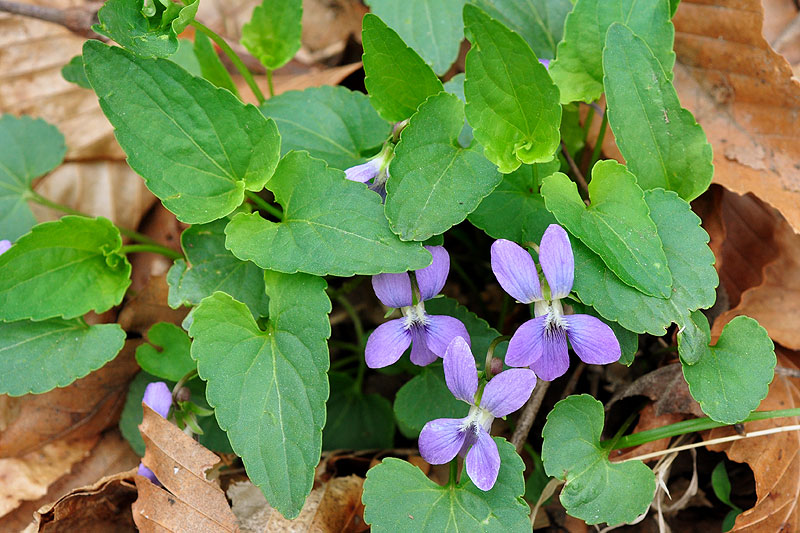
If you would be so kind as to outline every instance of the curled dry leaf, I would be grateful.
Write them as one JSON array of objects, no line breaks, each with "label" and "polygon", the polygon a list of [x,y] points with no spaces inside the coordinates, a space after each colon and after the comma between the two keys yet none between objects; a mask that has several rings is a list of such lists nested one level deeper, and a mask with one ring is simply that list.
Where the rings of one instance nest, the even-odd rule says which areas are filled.
[{"label": "curled dry leaf", "polygon": [[136,476],[135,480],[139,495],[132,508],[135,523],[141,532],[160,532],[164,531],[210,533],[239,531],[236,519],[229,506],[224,493],[216,483],[207,479],[205,472],[220,462],[219,458],[143,403],[144,412],[143,421],[139,428],[147,449],[141,462],[153,471],[164,488],[158,486],[142,476]]},{"label": "curled dry leaf", "polygon": [[0,396],[0,458],[15,457],[29,453],[57,440],[80,437],[89,438],[116,424],[125,400],[128,383],[139,370],[134,358],[135,347],[142,341],[127,341],[123,349],[115,359],[96,371],[64,388],[58,388],[45,394],[16,397]]},{"label": "curled dry leaf", "polygon": [[45,495],[50,485],[64,475],[70,472],[73,465],[84,459],[95,445],[99,437],[95,436],[87,438],[70,440],[60,440],[46,445],[21,457],[0,459],[0,516],[5,516],[26,500],[36,500]]},{"label": "curled dry leaf", "polygon": [[[709,446],[712,451],[723,452],[733,461],[748,464],[752,470],[755,478],[757,500],[754,507],[745,511],[737,517],[733,532],[749,533],[782,532],[800,531],[800,515],[798,511],[800,487],[800,431],[790,431],[771,435]],[[800,379],[776,375],[767,396],[759,406],[759,410],[783,409],[800,407]],[[799,418],[781,418],[748,423],[746,427],[747,432],[800,423]],[[799,354],[785,351],[778,348],[778,366],[796,368]],[[734,434],[730,427],[712,430],[706,438],[711,439]]]},{"label": "curled dry leaf", "polygon": [[741,194],[751,192],[777,209],[786,217],[794,231],[800,232],[800,130],[797,126],[800,116],[800,85],[786,59],[772,49],[762,34],[764,11],[760,0],[682,0],[674,18],[677,61],[675,68],[675,84],[683,106],[692,111],[714,147],[715,182]]}]

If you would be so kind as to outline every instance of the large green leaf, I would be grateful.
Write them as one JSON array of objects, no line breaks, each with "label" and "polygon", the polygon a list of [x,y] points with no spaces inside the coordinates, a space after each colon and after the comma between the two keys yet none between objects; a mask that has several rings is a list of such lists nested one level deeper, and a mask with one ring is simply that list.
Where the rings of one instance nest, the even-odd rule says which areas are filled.
[{"label": "large green leaf", "polygon": [[24,319],[40,320],[57,317],[68,319],[83,315],[90,311],[101,313],[120,303],[130,283],[131,265],[119,251],[122,243],[118,229],[107,219],[100,217],[93,219],[76,216],[65,216],[61,220],[39,224],[29,233],[20,238],[11,248],[0,256],[0,320],[10,321]]},{"label": "large green leaf", "polygon": [[557,173],[544,179],[541,190],[547,208],[565,228],[601,257],[609,268],[623,281],[648,295],[669,298],[671,293],[672,279],[660,238],[642,190],[637,184],[636,179],[624,166],[612,160],[597,162],[592,171],[592,178],[589,184],[590,206],[585,205],[574,183],[565,174]]},{"label": "large green leaf", "polygon": [[534,2],[527,0],[474,0],[472,1],[489,15],[517,33],[525,39],[539,58],[548,59],[554,59],[557,45],[562,38],[565,18],[573,8],[572,0],[538,0]]},{"label": "large green leaf", "polygon": [[542,163],[552,160],[560,141],[559,129],[561,117],[558,89],[527,43],[518,35],[487,15],[477,7],[469,4],[464,7],[464,20],[468,37],[473,45],[466,57],[466,78],[464,86],[467,118],[474,131],[475,138],[485,147],[485,156],[499,167],[500,172],[507,173],[517,169],[522,164]]},{"label": "large green leaf", "polygon": [[227,90],[217,88],[205,80],[194,77],[170,61],[138,57],[120,48],[107,46],[93,40],[84,45],[85,72],[99,98],[101,107],[115,129],[116,138],[128,156],[129,165],[144,178],[148,187],[179,220],[192,224],[209,222],[227,215],[243,202],[245,190],[260,191],[271,175],[279,159],[280,139],[275,123],[265,118],[255,106],[243,104]]},{"label": "large green leaf", "polygon": [[411,119],[403,131],[390,167],[391,178],[387,183],[386,215],[394,232],[404,240],[423,241],[434,235],[441,234],[454,225],[462,222],[497,185],[501,179],[493,164],[483,157],[478,147],[464,148],[459,145],[458,138],[464,124],[464,106],[457,96],[443,92],[428,99]]},{"label": "large green leaf", "polygon": [[253,263],[237,259],[225,246],[225,237],[224,230],[229,220],[225,219],[202,225],[194,225],[186,229],[181,236],[181,243],[187,260],[177,259],[166,276],[169,287],[168,304],[174,308],[184,305],[196,306],[201,300],[217,291],[225,292],[246,305],[255,316],[266,316],[268,312],[268,300],[264,287],[263,271]]},{"label": "large green leaf", "polygon": [[365,94],[342,87],[323,86],[302,91],[290,91],[268,99],[261,107],[262,112],[277,123],[281,136],[283,154],[291,150],[306,150],[315,158],[323,159],[331,167],[343,170],[363,162],[366,156],[372,156],[390,135],[391,125],[379,117]]},{"label": "large green leaf", "polygon": [[427,97],[442,91],[444,87],[428,64],[404,43],[402,39],[377,16],[373,14],[366,14],[363,19],[362,43],[364,48],[363,61],[366,76],[364,82],[372,104],[381,116],[388,121],[397,122],[409,118]]},{"label": "large green leaf", "polygon": [[467,415],[469,408],[467,404],[455,398],[446,385],[442,367],[438,365],[428,365],[420,373],[402,386],[397,392],[393,407],[395,416],[400,430],[407,438],[416,439],[424,426],[429,421],[440,418],[462,418]]},{"label": "large green leaf", "polygon": [[658,187],[675,191],[687,201],[693,200],[709,187],[713,174],[712,151],[701,126],[697,124],[691,112],[681,107],[677,94],[668,76],[645,42],[622,24],[614,24],[609,28],[603,59],[609,124],[614,132],[616,142],[632,173],[637,176],[639,185],[645,190]]},{"label": "large green leaf", "polygon": [[461,18],[462,9],[466,0],[407,0],[400,2],[393,0],[366,0],[372,12],[383,20],[390,27],[432,67],[436,74],[443,75],[457,58],[463,35],[463,26]]},{"label": "large green leaf", "polygon": [[23,116],[18,118],[5,113],[0,118],[0,239],[14,240],[26,233],[36,224],[36,220],[26,201],[26,194],[34,179],[48,172],[60,164],[66,152],[64,137],[57,128],[40,119]]},{"label": "large green leaf", "polygon": [[715,289],[718,283],[718,277],[714,266],[715,256],[708,246],[709,236],[700,226],[700,219],[691,210],[690,206],[673,192],[655,188],[644,194],[652,218],[656,225],[673,279],[672,292],[669,299],[648,296],[624,283],[605,265],[600,257],[577,240],[572,241],[575,260],[575,279],[573,288],[583,302],[595,308],[603,317],[620,323],[624,328],[639,333],[648,333],[658,336],[664,335],[668,326],[674,322],[684,325],[690,311],[710,307],[716,299]]},{"label": "large green leaf", "polygon": [[138,364],[145,371],[160,378],[166,379],[170,381],[177,382],[191,371],[196,370],[196,363],[190,356],[191,341],[185,331],[172,323],[164,322],[159,322],[150,327],[147,333],[148,343],[143,343],[136,348],[135,356]]},{"label": "large green leaf", "polygon": [[668,0],[578,0],[566,20],[563,40],[559,43],[555,62],[550,65],[550,74],[561,91],[561,102],[566,103],[578,100],[590,102],[598,99],[603,91],[603,74],[602,53],[609,26],[616,22],[623,23],[645,41],[658,59],[670,79],[675,57],[673,49],[674,28],[670,19],[670,8]]},{"label": "large green leaf", "polygon": [[543,179],[558,171],[560,167],[558,159],[550,162],[531,165],[522,165],[514,172],[504,175],[501,182],[468,217],[469,221],[492,237],[498,239],[503,238],[521,243],[530,242],[538,243],[547,227],[556,221],[555,217],[546,209],[544,200],[540,193],[540,187]]},{"label": "large green leaf", "polygon": [[326,340],[330,334],[328,315],[332,306],[325,292],[326,284],[323,279],[303,274],[290,275],[267,271],[265,280],[270,301],[270,318],[264,331],[260,328],[245,305],[218,291],[204,300],[195,311],[190,333],[194,338],[191,354],[198,363],[199,376],[207,382],[206,396],[215,413],[220,426],[226,431],[234,451],[242,458],[249,477],[262,491],[270,504],[287,518],[297,517],[313,484],[314,472],[320,456],[326,414],[325,405],[329,392],[326,372],[330,364]]},{"label": "large green leaf", "polygon": [[344,373],[330,373],[330,397],[327,403],[327,418],[323,433],[323,450],[350,449],[389,449],[393,447],[395,427],[391,405],[387,399],[377,394],[365,394],[354,388],[354,380]]},{"label": "large green leaf", "polygon": [[529,508],[520,497],[524,492],[523,463],[511,444],[499,437],[495,437],[501,461],[497,482],[490,491],[481,491],[468,479],[465,484],[456,486],[441,486],[428,479],[419,468],[407,462],[394,458],[387,458],[367,472],[362,499],[365,506],[364,518],[375,533],[441,533],[474,532],[496,533],[530,532]]},{"label": "large green leaf", "polygon": [[141,56],[152,57],[168,57],[175,53],[179,46],[177,37],[195,17],[199,4],[199,0],[194,0],[186,5],[177,4],[167,0],[158,0],[146,2],[144,8],[142,0],[107,0],[97,14],[99,24],[95,24],[92,29],[99,34],[111,38],[122,46]]},{"label": "large green leaf", "polygon": [[239,93],[227,69],[222,62],[213,45],[209,37],[200,31],[195,33],[194,51],[202,72],[202,76],[214,85],[218,87],[227,89],[232,92],[235,96],[239,97]]},{"label": "large green leaf", "polygon": [[380,197],[362,184],[347,180],[341,171],[328,168],[323,161],[311,158],[306,152],[290,152],[281,161],[268,185],[277,200],[284,208],[283,221],[279,223],[267,221],[257,214],[237,214],[225,229],[227,237],[226,246],[240,259],[253,261],[262,268],[288,273],[303,272],[320,275],[350,276],[354,274],[375,274],[383,272],[401,272],[421,268],[431,263],[430,254],[418,243],[406,243],[399,240],[391,231],[383,213]]},{"label": "large green leaf", "polygon": [[604,420],[603,404],[588,395],[584,394],[559,401],[548,415],[543,431],[542,459],[547,474],[566,482],[559,499],[569,515],[582,519],[589,525],[607,522],[610,526],[632,521],[647,510],[652,501],[656,486],[654,473],[641,461],[611,463],[608,458],[609,450],[600,443]]},{"label": "large green leaf", "polygon": [[766,330],[750,317],[738,316],[725,325],[715,345],[709,346],[711,339],[708,321],[701,312],[694,312],[691,319],[703,331],[706,341],[703,347],[703,353],[696,364],[690,365],[683,360],[685,347],[680,332],[677,338],[681,355],[683,372],[691,394],[699,403],[703,412],[716,421],[728,424],[740,423],[754,410],[767,395],[777,361],[773,344]]},{"label": "large green leaf", "polygon": [[241,42],[253,56],[257,58],[267,69],[274,70],[286,64],[295,54],[301,46],[301,38],[302,0],[262,0],[261,4],[254,8],[250,21],[244,24],[242,28],[242,37]]},{"label": "large green leaf", "polygon": [[114,358],[122,348],[125,341],[125,333],[118,324],[101,324],[88,326],[81,320],[50,319],[43,321],[30,321],[0,322],[0,393],[15,396],[32,393],[40,394],[58,387],[63,387],[101,367]]}]

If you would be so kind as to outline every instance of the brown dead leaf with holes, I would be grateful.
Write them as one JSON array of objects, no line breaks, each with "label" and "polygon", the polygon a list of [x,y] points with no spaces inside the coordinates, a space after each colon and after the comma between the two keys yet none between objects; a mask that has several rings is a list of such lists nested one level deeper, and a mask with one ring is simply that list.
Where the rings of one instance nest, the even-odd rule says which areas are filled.
[{"label": "brown dead leaf with holes", "polygon": [[206,472],[221,461],[218,457],[143,403],[144,412],[143,421],[139,428],[147,449],[141,462],[154,472],[163,487],[159,487],[148,479],[137,475],[135,481],[139,496],[132,506],[134,522],[143,533],[170,531],[185,533],[195,532],[200,533],[238,532],[239,528],[224,493],[215,482],[207,479]]}]

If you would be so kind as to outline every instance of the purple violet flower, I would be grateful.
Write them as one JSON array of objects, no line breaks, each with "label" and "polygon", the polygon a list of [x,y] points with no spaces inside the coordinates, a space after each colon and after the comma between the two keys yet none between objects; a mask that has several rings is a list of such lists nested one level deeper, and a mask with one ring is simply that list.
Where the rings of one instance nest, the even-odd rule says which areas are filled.
[{"label": "purple violet flower", "polygon": [[9,240],[0,240],[0,255],[1,255],[5,252],[11,248],[12,244]]},{"label": "purple violet flower", "polygon": [[550,67],[551,60],[547,59],[539,59],[538,61],[547,69],[549,70],[549,65]]},{"label": "purple violet flower", "polygon": [[574,259],[568,235],[562,227],[552,223],[545,232],[540,243],[539,258],[549,291],[543,293],[535,263],[530,254],[516,243],[502,239],[495,241],[491,249],[491,259],[492,269],[498,281],[505,291],[521,303],[534,303],[534,318],[522,324],[510,340],[505,360],[506,365],[519,367],[528,366],[543,380],[552,381],[565,373],[569,366],[567,337],[578,357],[587,364],[607,364],[619,360],[621,352],[619,343],[610,327],[595,317],[581,314],[564,315],[561,299],[567,297],[572,289],[574,274]]},{"label": "purple violet flower", "polygon": [[345,175],[346,179],[363,183],[370,182],[368,188],[376,192],[385,200],[386,195],[385,184],[389,177],[389,164],[393,157],[393,145],[387,144],[378,155],[362,164],[351,167],[345,170]]},{"label": "purple violet flower", "polygon": [[376,295],[381,302],[388,307],[400,309],[404,317],[388,321],[376,328],[367,341],[365,352],[366,363],[371,368],[381,368],[395,363],[411,344],[411,362],[420,366],[428,365],[439,357],[443,357],[448,345],[453,338],[460,336],[469,341],[469,336],[465,327],[458,319],[444,315],[430,315],[425,312],[424,302],[433,298],[442,290],[449,272],[450,263],[449,254],[442,246],[425,246],[433,256],[432,265],[414,272],[417,286],[416,294],[412,293],[411,281],[408,273],[391,274],[380,274],[372,277],[372,284]]},{"label": "purple violet flower", "polygon": [[[166,419],[172,404],[172,394],[165,382],[153,382],[147,385],[142,401],[161,416]],[[144,464],[140,463],[136,474],[149,478],[153,483],[160,485],[154,473],[147,467]]]},{"label": "purple violet flower", "polygon": [[495,418],[503,417],[519,409],[529,398],[538,379],[532,370],[517,368],[503,371],[492,379],[480,390],[476,365],[469,346],[463,338],[456,337],[449,345],[444,356],[444,368],[446,384],[455,397],[471,406],[468,415],[461,419],[438,419],[428,422],[421,431],[419,438],[420,455],[430,464],[444,464],[452,460],[457,454],[465,456],[466,470],[473,483],[481,490],[488,491],[495,485],[500,465],[500,458],[496,444],[490,435],[491,426]]}]

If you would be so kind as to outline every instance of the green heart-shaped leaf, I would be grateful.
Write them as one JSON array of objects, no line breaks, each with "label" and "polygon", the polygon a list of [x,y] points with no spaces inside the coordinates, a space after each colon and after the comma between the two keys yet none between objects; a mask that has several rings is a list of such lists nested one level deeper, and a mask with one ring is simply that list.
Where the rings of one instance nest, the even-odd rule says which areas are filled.
[{"label": "green heart-shaped leaf", "polygon": [[177,382],[192,370],[196,369],[196,363],[190,356],[191,341],[185,331],[172,323],[160,322],[150,327],[147,333],[148,342],[137,347],[135,355],[138,364],[145,371],[153,375],[170,381]]},{"label": "green heart-shaped leaf", "polygon": [[242,28],[242,35],[241,42],[249,52],[261,62],[267,69],[274,70],[283,66],[294,56],[301,46],[302,18],[302,0],[282,0],[278,2],[271,0],[263,0],[253,10],[251,18]]}]

